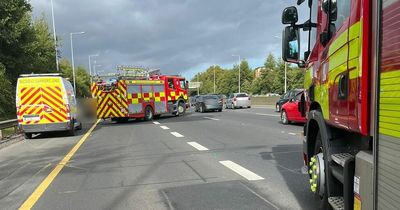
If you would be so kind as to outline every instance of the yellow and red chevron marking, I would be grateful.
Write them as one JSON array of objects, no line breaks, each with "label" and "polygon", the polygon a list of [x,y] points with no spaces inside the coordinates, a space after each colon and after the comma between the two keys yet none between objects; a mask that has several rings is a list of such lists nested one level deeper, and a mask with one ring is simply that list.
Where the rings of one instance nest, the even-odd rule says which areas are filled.
[{"label": "yellow and red chevron marking", "polygon": [[109,92],[105,92],[99,91],[100,93],[98,94],[97,101],[97,117],[100,119],[112,117],[125,117],[125,114],[120,110],[123,108],[128,107],[122,105],[125,103],[127,104],[126,100],[125,102],[120,102],[117,98],[118,94],[119,96],[119,91]]},{"label": "yellow and red chevron marking", "polygon": [[[69,120],[68,113],[66,106],[62,100],[62,91],[60,87],[54,86],[49,86],[45,87],[36,87],[22,88],[20,93],[19,112],[18,111],[19,121],[23,124],[46,123],[60,122],[64,122]],[[40,115],[40,121],[22,121],[24,115]],[[47,113],[44,109],[49,110]]]},{"label": "yellow and red chevron marking", "polygon": [[92,97],[95,98],[97,96],[98,88],[98,87],[96,83],[92,83],[91,88]]}]

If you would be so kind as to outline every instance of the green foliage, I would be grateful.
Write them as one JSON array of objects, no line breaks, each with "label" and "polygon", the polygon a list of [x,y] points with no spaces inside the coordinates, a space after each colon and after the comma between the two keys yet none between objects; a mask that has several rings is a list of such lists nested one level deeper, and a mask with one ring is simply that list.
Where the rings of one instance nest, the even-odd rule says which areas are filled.
[{"label": "green foliage", "polygon": [[7,78],[5,74],[5,69],[4,65],[0,63],[0,88],[1,92],[0,97],[0,119],[5,118],[12,117],[9,115],[15,115],[15,109],[16,111],[15,105],[15,101],[14,97],[15,93],[15,90],[8,79]]},{"label": "green foliage", "polygon": [[[88,97],[91,95],[90,90],[90,76],[86,70],[82,67],[80,66],[76,68],[75,67],[76,79],[76,91],[77,97]],[[60,69],[64,78],[67,78],[73,85],[73,75],[72,66],[68,60],[64,59],[63,58],[60,62]]]},{"label": "green foliage", "polygon": [[[258,94],[277,93],[282,94],[284,91],[284,86],[285,64],[282,60],[276,58],[270,53],[265,60],[264,67],[261,74],[262,75],[255,79],[255,73],[249,66],[247,61],[243,60],[240,65],[241,79],[241,92],[246,92],[252,94]],[[211,66],[204,72],[198,74],[191,80],[195,82],[199,81],[203,83],[200,89],[200,94],[213,93],[214,79],[214,67],[216,70],[216,93],[227,95],[231,93],[238,92],[238,75],[239,66],[235,65],[232,69],[223,69],[218,66]],[[303,86],[304,71],[296,67],[287,64],[287,90],[298,88],[302,88]],[[192,93],[196,94],[198,93],[193,91]]]}]

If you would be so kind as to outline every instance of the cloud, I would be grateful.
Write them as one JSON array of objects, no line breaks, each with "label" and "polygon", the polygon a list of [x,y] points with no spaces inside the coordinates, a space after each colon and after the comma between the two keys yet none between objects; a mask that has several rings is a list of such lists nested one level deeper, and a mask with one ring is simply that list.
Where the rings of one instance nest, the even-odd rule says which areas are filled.
[{"label": "cloud", "polygon": [[[283,26],[280,21],[282,8],[295,3],[295,1],[251,0],[247,1],[237,0],[208,0],[112,0],[53,0],[55,14],[57,34],[62,40],[62,45],[61,49],[63,57],[70,58],[70,51],[69,32],[86,31],[84,35],[74,36],[74,50],[76,65],[88,65],[88,55],[100,52],[100,56],[96,61],[103,65],[100,68],[108,72],[113,72],[116,65],[124,64],[141,65],[153,68],[161,68],[163,73],[168,74],[184,73],[198,70],[209,64],[217,64],[222,65],[233,64],[237,61],[231,54],[239,54],[244,58],[253,61],[262,61],[270,50],[278,56],[280,55],[280,40],[274,37],[282,32]],[[31,0],[34,10],[34,17],[44,13],[51,24],[51,15],[50,0]],[[259,62],[252,65],[260,65]]]}]

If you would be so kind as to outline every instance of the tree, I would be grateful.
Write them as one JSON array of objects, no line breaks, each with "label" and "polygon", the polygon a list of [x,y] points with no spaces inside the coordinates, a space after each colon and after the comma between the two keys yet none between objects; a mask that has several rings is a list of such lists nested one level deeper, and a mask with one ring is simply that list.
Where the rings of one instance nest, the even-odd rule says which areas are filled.
[{"label": "tree", "polygon": [[[88,97],[91,95],[90,88],[90,76],[87,72],[83,67],[79,66],[76,70],[76,91],[77,97]],[[73,83],[73,76],[72,67],[69,61],[63,58],[60,62],[60,69],[62,73],[62,76],[67,79],[72,83]]]},{"label": "tree", "polygon": [[0,88],[1,92],[0,97],[0,119],[5,118],[12,117],[10,116],[15,115],[16,108],[15,107],[15,101],[14,97],[15,91],[11,83],[7,78],[5,74],[5,67],[4,65],[0,63]]}]

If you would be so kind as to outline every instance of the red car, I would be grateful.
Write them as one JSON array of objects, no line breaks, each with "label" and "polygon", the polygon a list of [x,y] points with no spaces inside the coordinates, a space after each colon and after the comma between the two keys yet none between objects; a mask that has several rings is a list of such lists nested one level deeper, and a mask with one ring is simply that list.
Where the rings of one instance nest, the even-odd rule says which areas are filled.
[{"label": "red car", "polygon": [[301,92],[284,104],[281,109],[281,120],[282,124],[288,124],[291,122],[305,123],[306,122],[306,118],[301,115],[301,113],[298,108],[298,105],[300,101],[301,97],[303,93]]}]

